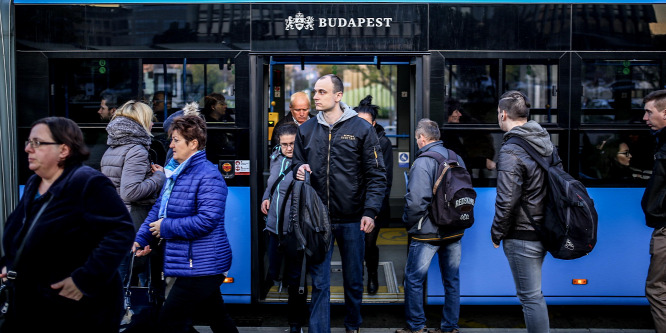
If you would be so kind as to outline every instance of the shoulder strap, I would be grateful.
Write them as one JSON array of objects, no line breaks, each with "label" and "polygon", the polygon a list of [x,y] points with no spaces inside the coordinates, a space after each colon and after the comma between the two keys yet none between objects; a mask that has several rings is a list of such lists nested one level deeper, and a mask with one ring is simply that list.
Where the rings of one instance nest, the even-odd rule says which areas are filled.
[{"label": "shoulder strap", "polygon": [[[38,212],[34,217],[31,224],[24,237],[22,242],[17,251],[13,263],[12,267],[18,267],[19,259],[23,251],[25,245],[40,217],[53,198],[52,193],[50,196],[42,206]],[[16,279],[16,272],[7,267],[7,275],[8,279]]]},{"label": "shoulder strap", "polygon": [[417,158],[424,157],[430,157],[434,159],[440,164],[446,161],[446,157],[445,157],[441,154],[437,152],[431,151],[427,151],[429,152],[425,152],[418,156]]},{"label": "shoulder strap", "polygon": [[287,171],[283,173],[277,178],[272,187],[270,192],[269,197],[270,198],[272,199],[272,197],[277,187],[284,178],[291,172],[292,172],[292,168],[290,166]]},{"label": "shoulder strap", "polygon": [[[540,154],[526,141],[522,138],[518,136],[512,136],[504,143],[507,144],[512,143],[517,145],[521,147],[545,170],[547,170],[551,164],[547,161],[545,157]],[[551,162],[553,157],[551,154]]]}]

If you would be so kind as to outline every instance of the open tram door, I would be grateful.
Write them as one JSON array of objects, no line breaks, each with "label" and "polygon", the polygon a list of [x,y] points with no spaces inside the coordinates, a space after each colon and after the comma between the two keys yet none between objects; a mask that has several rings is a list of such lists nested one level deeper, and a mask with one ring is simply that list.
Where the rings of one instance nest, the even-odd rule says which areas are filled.
[{"label": "open tram door", "polygon": [[[309,55],[287,56],[255,55],[251,61],[255,64],[252,75],[256,80],[253,85],[253,114],[258,117],[252,121],[263,131],[256,135],[262,139],[257,145],[257,168],[263,168],[263,179],[258,179],[255,209],[257,216],[254,233],[254,237],[253,290],[253,298],[262,302],[279,303],[286,302],[288,298],[287,288],[277,279],[266,278],[269,266],[264,229],[263,215],[259,209],[270,172],[270,155],[276,143],[270,144],[275,125],[289,112],[290,95],[302,91],[309,96],[311,103],[311,116],[317,113],[312,102],[312,90],[317,79],[324,74],[337,74],[344,83],[343,102],[352,107],[359,105],[360,101],[368,95],[373,97],[372,104],[380,106],[380,112],[375,121],[384,128],[387,137],[391,140],[393,151],[393,178],[390,199],[390,217],[384,221],[377,242],[379,249],[379,291],[374,295],[367,295],[367,272],[364,272],[364,292],[363,303],[403,303],[404,299],[402,283],[407,252],[407,235],[401,219],[404,202],[403,197],[406,190],[405,176],[416,148],[412,139],[417,120],[422,117],[427,100],[424,85],[423,57],[419,55],[379,55],[321,56]],[[331,267],[331,303],[344,303],[342,267],[337,247],[334,251]]]}]

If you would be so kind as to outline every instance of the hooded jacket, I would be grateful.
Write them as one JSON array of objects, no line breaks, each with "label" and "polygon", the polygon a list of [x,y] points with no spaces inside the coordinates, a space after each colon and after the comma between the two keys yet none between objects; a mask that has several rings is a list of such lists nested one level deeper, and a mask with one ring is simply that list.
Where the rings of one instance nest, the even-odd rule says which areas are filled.
[{"label": "hooded jacket", "polygon": [[495,214],[491,230],[491,236],[494,244],[499,244],[502,239],[539,240],[538,235],[522,207],[523,202],[537,224],[543,220],[545,208],[545,199],[547,192],[547,174],[531,156],[521,147],[515,144],[505,144],[507,140],[515,135],[524,139],[539,153],[545,157],[550,157],[555,151],[548,132],[535,121],[529,121],[521,126],[516,126],[504,134],[502,146],[499,153],[497,168],[498,173],[497,184],[497,194],[495,208]]},{"label": "hooded jacket", "polygon": [[348,223],[359,222],[363,216],[375,218],[380,211],[386,188],[386,174],[380,145],[376,133],[371,124],[359,117],[353,109],[341,102],[343,114],[335,124],[329,126],[321,112],[301,125],[296,136],[293,161],[294,174],[302,164],[309,164],[312,171],[311,182],[324,204],[328,207],[331,223]]},{"label": "hooded jacket", "polygon": [[[281,227],[283,234],[287,232],[288,226],[288,219],[291,205],[287,204],[283,205],[284,200],[289,200],[285,196],[287,190],[294,178],[294,173],[291,172],[292,160],[281,153],[281,151],[278,147],[271,156],[270,171],[270,175],[267,183],[267,187],[262,198],[262,202],[265,200],[270,200],[270,205],[268,210],[268,214],[266,218],[266,229],[272,233],[277,234],[277,224]],[[277,185],[272,196],[270,192],[278,179],[283,174],[285,175]],[[284,207],[284,212],[280,210]]]},{"label": "hooded jacket", "polygon": [[[407,188],[407,192],[405,196],[405,204],[403,216],[403,221],[409,234],[413,236],[413,239],[421,241],[436,241],[445,240],[454,235],[459,234],[462,232],[440,231],[439,227],[431,221],[428,211],[433,196],[432,191],[438,175],[437,173],[439,166],[438,162],[432,158],[417,158],[422,154],[426,152],[431,151],[439,153],[446,158],[449,158],[448,150],[443,145],[442,141],[436,141],[426,145],[417,151],[415,160],[409,172]],[[464,160],[458,156],[459,163],[465,168]]]},{"label": "hooded jacket", "polygon": [[652,174],[648,183],[641,201],[641,205],[646,217],[646,225],[653,228],[659,228],[666,227],[666,130],[662,130],[654,134],[657,141],[654,158],[655,158]]},{"label": "hooded jacket", "polygon": [[130,118],[119,116],[112,120],[107,126],[108,137],[107,142],[109,147],[104,154],[101,161],[101,172],[111,180],[121,198],[129,211],[132,204],[141,205],[153,205],[162,188],[165,181],[165,174],[160,171],[153,173],[150,168],[149,149],[151,142],[150,136],[140,124]]}]

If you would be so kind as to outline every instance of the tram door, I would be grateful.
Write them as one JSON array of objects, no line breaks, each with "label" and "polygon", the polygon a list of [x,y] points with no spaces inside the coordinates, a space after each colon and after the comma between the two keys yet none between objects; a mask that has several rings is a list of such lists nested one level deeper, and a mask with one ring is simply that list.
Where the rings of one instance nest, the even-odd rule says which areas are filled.
[{"label": "tram door", "polygon": [[[267,126],[265,133],[264,185],[259,194],[265,190],[270,168],[270,155],[276,147],[276,141],[271,142],[273,131],[280,120],[290,113],[290,96],[297,92],[304,92],[311,100],[310,116],[316,116],[317,112],[312,101],[314,83],[320,76],[333,73],[340,77],[345,85],[342,102],[352,107],[358,106],[361,100],[372,95],[372,104],[379,106],[380,110],[376,120],[392,143],[393,166],[389,216],[382,221],[377,221],[381,228],[377,242],[379,250],[378,292],[372,296],[367,293],[367,268],[364,272],[364,290],[363,303],[404,303],[402,283],[407,252],[407,234],[401,220],[404,202],[403,197],[406,190],[405,175],[409,168],[410,156],[414,151],[410,144],[413,127],[415,97],[420,95],[420,89],[414,84],[416,68],[410,58],[379,59],[373,56],[345,57],[265,57],[263,70],[265,122]],[[259,300],[266,302],[286,302],[288,297],[287,286],[266,276],[270,265],[280,265],[270,262],[266,246],[266,236],[260,221],[259,232],[259,247],[260,287]],[[335,244],[331,267],[331,303],[344,303],[342,266],[338,249]]]}]

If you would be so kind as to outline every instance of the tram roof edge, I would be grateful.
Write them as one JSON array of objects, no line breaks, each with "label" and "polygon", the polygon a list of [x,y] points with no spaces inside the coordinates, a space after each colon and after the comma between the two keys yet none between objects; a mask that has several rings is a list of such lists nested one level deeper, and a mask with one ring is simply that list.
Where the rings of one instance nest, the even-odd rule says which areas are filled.
[{"label": "tram roof edge", "polygon": [[[309,3],[363,3],[429,3],[466,4],[521,4],[530,3],[553,4],[653,4],[666,3],[666,0],[655,0],[651,1],[641,0],[575,0],[577,1],[565,0],[556,1],[550,0],[506,0],[502,1],[494,0],[437,0],[423,1],[393,0],[370,0],[360,1],[338,0],[311,0]],[[141,1],[133,0],[96,0],[92,1],[80,0],[14,0],[13,4],[51,4],[74,5],[104,5],[108,6],[126,4],[201,4],[214,3],[221,4],[286,3],[302,3],[302,0],[284,0],[280,1],[270,0],[197,0],[193,1],[177,0],[145,0]]]}]

